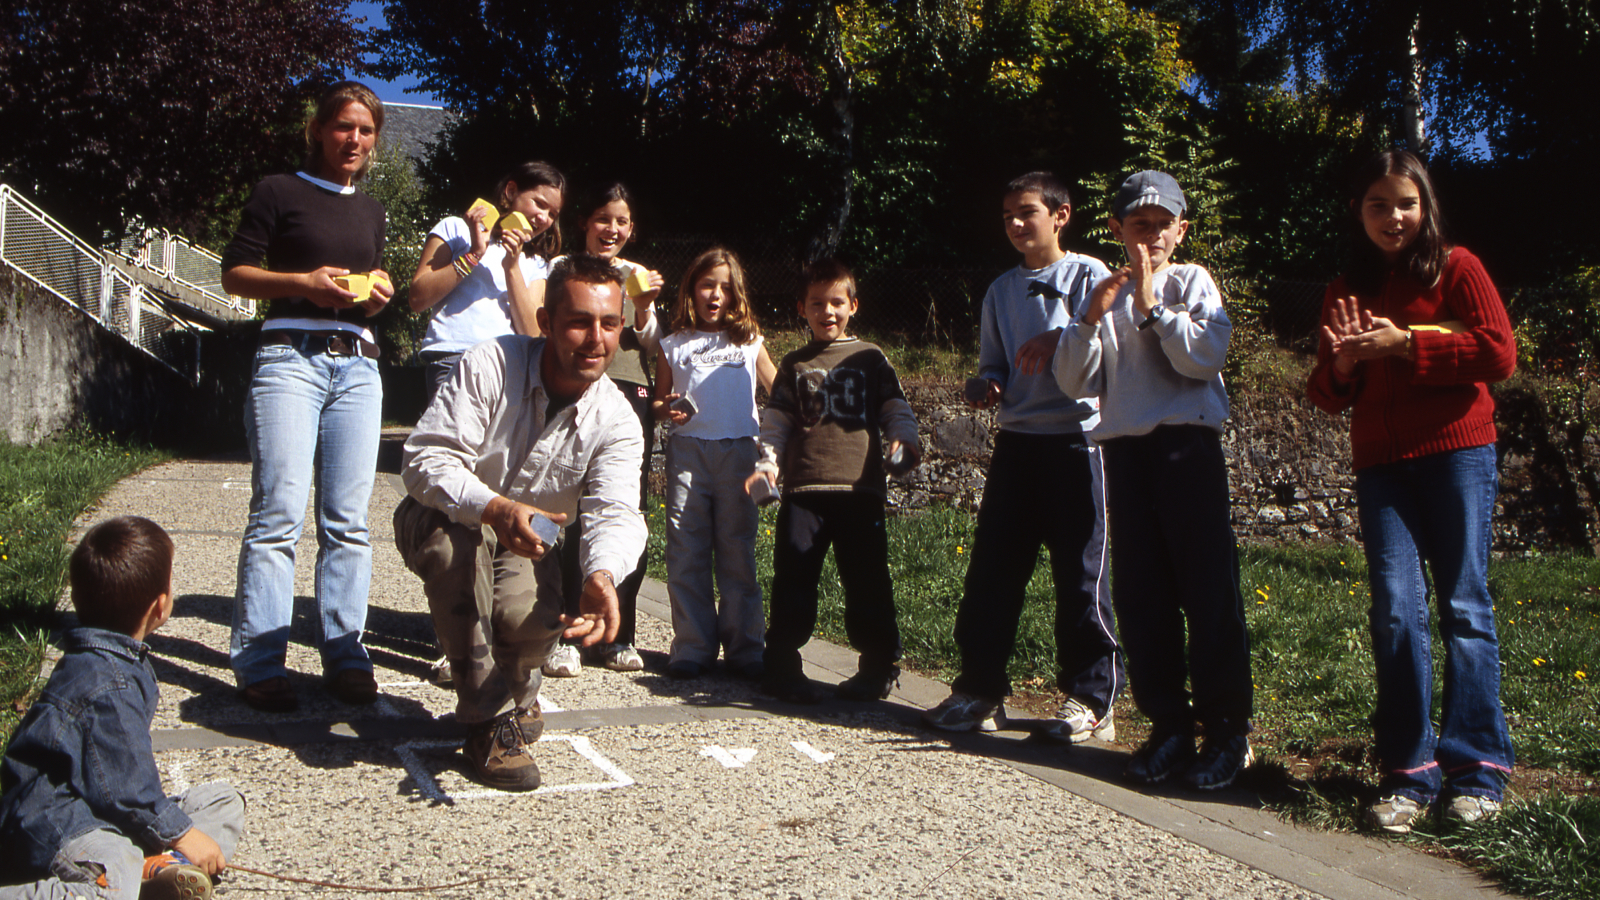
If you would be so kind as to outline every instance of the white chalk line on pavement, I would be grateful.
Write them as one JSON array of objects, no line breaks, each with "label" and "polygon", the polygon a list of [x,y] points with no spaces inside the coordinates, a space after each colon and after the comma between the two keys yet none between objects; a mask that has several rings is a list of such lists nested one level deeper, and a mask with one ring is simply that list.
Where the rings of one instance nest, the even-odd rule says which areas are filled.
[{"label": "white chalk line on pavement", "polygon": [[[455,749],[461,745],[456,741],[415,741],[396,746],[395,751],[420,792],[429,799],[438,802],[454,802],[491,797],[504,797],[514,792],[491,789],[479,789],[467,791],[448,791],[441,786],[436,778],[423,764],[417,750]],[[592,742],[583,735],[543,735],[539,742],[564,742],[570,744],[575,752],[586,759],[611,780],[600,782],[590,782],[540,786],[533,794],[565,792],[610,790],[635,785],[636,781],[619,767],[593,748]]]},{"label": "white chalk line on pavement", "polygon": [[791,746],[795,749],[815,762],[819,764],[827,763],[835,758],[836,754],[818,750],[807,741],[792,741]]}]

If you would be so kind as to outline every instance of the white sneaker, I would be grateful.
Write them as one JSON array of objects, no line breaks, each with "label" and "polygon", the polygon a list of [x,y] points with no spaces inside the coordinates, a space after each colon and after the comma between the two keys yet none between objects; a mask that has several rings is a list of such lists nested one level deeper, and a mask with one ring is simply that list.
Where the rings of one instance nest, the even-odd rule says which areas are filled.
[{"label": "white sneaker", "polygon": [[605,647],[601,655],[602,663],[605,667],[614,671],[625,672],[641,671],[644,667],[644,663],[640,653],[630,644],[614,643]]},{"label": "white sneaker", "polygon": [[451,687],[453,683],[451,666],[447,656],[443,656],[431,664],[429,680],[435,685],[441,687]]},{"label": "white sneaker", "polygon": [[958,692],[954,692],[938,705],[923,712],[922,719],[926,724],[941,730],[963,732],[967,731],[994,732],[1006,722],[1006,716],[1002,700],[991,700]]},{"label": "white sneaker", "polygon": [[1500,813],[1502,806],[1500,802],[1490,798],[1480,796],[1458,795],[1451,800],[1444,810],[1444,816],[1448,821],[1459,824],[1473,824],[1492,818]]},{"label": "white sneaker", "polygon": [[1366,819],[1372,825],[1386,832],[1394,834],[1409,834],[1415,821],[1426,814],[1428,807],[1406,796],[1396,794],[1386,796],[1369,806],[1366,812]]},{"label": "white sneaker", "polygon": [[1080,743],[1091,737],[1108,742],[1115,740],[1114,712],[1109,710],[1105,716],[1097,719],[1093,712],[1077,698],[1069,697],[1052,719],[1045,720],[1039,731],[1047,736],[1068,743]]},{"label": "white sneaker", "polygon": [[577,677],[581,672],[582,664],[578,647],[558,643],[542,667],[543,674],[550,677]]}]

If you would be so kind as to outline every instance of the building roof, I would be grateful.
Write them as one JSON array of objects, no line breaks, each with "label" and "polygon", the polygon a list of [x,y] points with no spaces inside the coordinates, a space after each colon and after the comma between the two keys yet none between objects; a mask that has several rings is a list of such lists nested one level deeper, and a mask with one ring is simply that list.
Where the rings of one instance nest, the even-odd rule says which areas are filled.
[{"label": "building roof", "polygon": [[442,107],[397,103],[385,103],[384,142],[399,149],[403,154],[419,162],[427,155],[429,143],[436,142],[447,125],[455,119],[455,113]]}]

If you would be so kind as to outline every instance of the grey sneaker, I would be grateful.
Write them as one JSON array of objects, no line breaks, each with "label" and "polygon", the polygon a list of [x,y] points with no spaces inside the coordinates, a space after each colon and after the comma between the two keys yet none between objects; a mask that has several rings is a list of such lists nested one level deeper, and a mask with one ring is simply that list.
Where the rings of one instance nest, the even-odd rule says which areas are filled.
[{"label": "grey sneaker", "polygon": [[1070,696],[1052,719],[1045,720],[1039,731],[1046,736],[1063,742],[1080,743],[1091,737],[1107,742],[1114,741],[1116,733],[1113,711],[1108,710],[1104,717],[1097,718],[1090,708],[1076,698]]},{"label": "grey sneaker", "polygon": [[576,677],[581,673],[582,663],[579,651],[577,647],[559,643],[553,650],[543,665],[542,670],[545,675],[551,677]]},{"label": "grey sneaker", "polygon": [[928,725],[941,730],[960,732],[972,731],[993,732],[1005,724],[1006,718],[1003,700],[982,698],[959,692],[954,692],[936,707],[923,711],[922,720]]},{"label": "grey sneaker", "polygon": [[523,727],[522,720],[529,710],[513,709],[487,722],[471,727],[462,752],[467,758],[478,780],[487,786],[507,791],[530,791],[538,788],[542,777],[531,753],[531,743]]},{"label": "grey sneaker", "polygon": [[601,653],[602,666],[613,671],[626,672],[641,671],[644,667],[644,662],[640,654],[631,644],[614,643],[606,646]]},{"label": "grey sneaker", "polygon": [[1442,812],[1446,822],[1458,824],[1473,824],[1492,818],[1501,812],[1502,802],[1487,797],[1466,795],[1458,795],[1452,799]]},{"label": "grey sneaker", "polygon": [[1401,795],[1396,794],[1383,797],[1366,809],[1366,818],[1369,824],[1391,834],[1409,834],[1415,821],[1425,815],[1427,807],[1414,799]]}]

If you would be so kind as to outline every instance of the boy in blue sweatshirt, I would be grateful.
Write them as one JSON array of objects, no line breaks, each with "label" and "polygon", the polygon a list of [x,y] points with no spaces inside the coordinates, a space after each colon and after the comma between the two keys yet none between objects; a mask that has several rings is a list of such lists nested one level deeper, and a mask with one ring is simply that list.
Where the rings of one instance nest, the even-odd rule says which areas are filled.
[{"label": "boy in blue sweatshirt", "polygon": [[994,281],[983,302],[979,374],[988,384],[979,409],[999,404],[999,426],[979,512],[971,559],[954,631],[962,666],[949,697],[922,717],[933,727],[955,731],[994,731],[1005,721],[1004,700],[1011,690],[1007,672],[1028,584],[1043,546],[1049,548],[1056,593],[1055,630],[1059,685],[1068,698],[1041,730],[1048,736],[1075,743],[1091,737],[1114,739],[1112,705],[1124,682],[1108,587],[1101,458],[1087,434],[1099,419],[1096,400],[1069,398],[1057,385],[1049,369],[1062,330],[1087,304],[1091,288],[1109,273],[1099,260],[1062,250],[1060,240],[1072,213],[1067,187],[1050,173],[1035,171],[1009,183],[1002,205],[1007,237],[1022,256],[1022,265]]},{"label": "boy in blue sweatshirt", "polygon": [[0,868],[6,880],[33,882],[0,888],[0,899],[85,896],[109,898],[210,898],[211,878],[224,869],[243,828],[244,800],[232,787],[218,783],[199,785],[174,798],[164,794],[149,734],[159,693],[144,638],[165,623],[173,608],[171,577],[174,545],[163,529],[146,518],[127,516],[104,521],[87,532],[70,559],[72,601],[81,624],[62,639],[63,655],[39,697],[18,728],[0,766]]},{"label": "boy in blue sweatshirt", "polygon": [[[1114,199],[1110,230],[1125,245],[1130,263],[1096,287],[1090,301],[1061,337],[1053,371],[1063,391],[1074,397],[1099,397],[1101,418],[1092,435],[1104,453],[1110,514],[1115,609],[1127,651],[1134,700],[1153,724],[1151,736],[1130,758],[1124,775],[1146,785],[1181,775],[1190,786],[1209,790],[1230,784],[1254,758],[1247,738],[1253,694],[1235,540],[1230,521],[1228,480],[1219,435],[1230,408],[1221,375],[1232,330],[1216,285],[1203,266],[1172,263],[1172,254],[1187,232],[1186,201],[1177,181],[1163,172],[1145,171],[1127,178]],[[1197,722],[1205,737],[1197,756],[1194,742]]]}]

